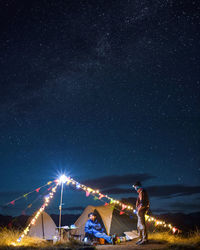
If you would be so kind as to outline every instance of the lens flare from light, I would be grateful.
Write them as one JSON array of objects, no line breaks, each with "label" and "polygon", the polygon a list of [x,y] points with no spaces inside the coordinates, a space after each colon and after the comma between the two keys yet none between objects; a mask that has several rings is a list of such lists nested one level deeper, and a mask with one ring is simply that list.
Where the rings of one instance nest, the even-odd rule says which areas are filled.
[{"label": "lens flare from light", "polygon": [[61,175],[59,179],[59,183],[62,184],[66,183],[68,179],[65,175]]}]

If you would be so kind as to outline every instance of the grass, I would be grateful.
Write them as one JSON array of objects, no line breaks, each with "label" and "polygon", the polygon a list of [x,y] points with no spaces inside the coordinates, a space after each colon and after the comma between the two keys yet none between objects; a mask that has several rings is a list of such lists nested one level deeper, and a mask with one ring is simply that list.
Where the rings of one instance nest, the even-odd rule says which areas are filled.
[{"label": "grass", "polygon": [[2,250],[2,247],[15,246],[13,245],[25,247],[30,246],[35,248],[44,247],[42,246],[46,247],[48,243],[48,242],[45,241],[39,238],[33,237],[27,237],[29,236],[24,237],[21,243],[18,243],[17,240],[18,239],[20,235],[20,231],[5,228],[1,228],[0,231],[0,245]]},{"label": "grass", "polygon": [[18,239],[20,235],[20,231],[4,228],[0,228],[0,249],[10,250],[15,249],[22,249],[26,250],[37,249],[35,250],[42,249],[48,250],[59,249],[78,249],[83,245],[79,242],[74,240],[71,240],[67,242],[54,244],[52,243],[39,238],[33,237],[25,236],[20,243],[17,242],[17,238]]},{"label": "grass", "polygon": [[[16,230],[7,229],[2,227],[0,230],[0,249],[8,250],[21,249],[27,250],[36,249],[36,250],[41,249],[49,250],[58,249],[79,249],[83,245],[79,242],[73,240],[65,243],[58,243],[53,245],[52,243],[46,241],[39,238],[28,237],[28,236],[24,237],[21,243],[17,243],[17,239],[19,238],[20,232]],[[163,247],[168,246],[164,249],[182,250],[183,249],[200,249],[200,232],[197,230],[196,232],[192,232],[185,236],[178,235],[174,235],[166,232],[154,233],[149,234],[149,240],[152,242],[163,244]],[[16,246],[13,245],[15,242]]]},{"label": "grass", "polygon": [[167,243],[167,248],[165,249],[200,249],[200,233],[197,229],[197,231],[188,233],[188,235],[184,236],[180,235],[182,234],[174,235],[167,232],[159,233],[151,233],[149,236],[149,240],[151,240],[162,243]]}]

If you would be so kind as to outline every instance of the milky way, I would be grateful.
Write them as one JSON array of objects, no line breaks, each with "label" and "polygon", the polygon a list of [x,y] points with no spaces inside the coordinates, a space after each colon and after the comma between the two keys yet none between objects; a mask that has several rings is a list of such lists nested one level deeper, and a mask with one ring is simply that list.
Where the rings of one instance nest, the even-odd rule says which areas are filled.
[{"label": "milky way", "polygon": [[[9,1],[0,2],[1,29],[0,36],[0,132],[1,200],[6,203],[10,198],[36,187],[57,176],[58,171],[64,171],[79,180],[95,184],[94,180],[99,180],[100,187],[114,178],[114,184],[109,186],[109,192],[119,198],[131,196],[131,182],[140,177],[152,193],[152,205],[154,209],[162,211],[167,207],[173,211],[185,211],[188,207],[188,198],[192,208],[196,212],[200,199],[199,192],[200,168],[199,164],[200,134],[199,128],[200,120],[199,39],[200,8],[197,1],[162,0],[102,1]],[[86,199],[80,204],[74,197],[73,190],[66,191],[66,200],[71,196],[70,203],[65,207],[84,206],[95,201]],[[132,176],[132,181],[126,176]],[[20,209],[14,213],[20,213]]]}]

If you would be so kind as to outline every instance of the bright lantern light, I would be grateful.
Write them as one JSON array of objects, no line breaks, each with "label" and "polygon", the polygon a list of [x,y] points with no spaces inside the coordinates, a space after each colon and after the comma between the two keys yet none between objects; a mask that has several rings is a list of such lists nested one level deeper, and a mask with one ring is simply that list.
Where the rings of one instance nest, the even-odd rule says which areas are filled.
[{"label": "bright lantern light", "polygon": [[66,183],[68,179],[65,175],[61,175],[59,179],[59,183],[62,184]]}]

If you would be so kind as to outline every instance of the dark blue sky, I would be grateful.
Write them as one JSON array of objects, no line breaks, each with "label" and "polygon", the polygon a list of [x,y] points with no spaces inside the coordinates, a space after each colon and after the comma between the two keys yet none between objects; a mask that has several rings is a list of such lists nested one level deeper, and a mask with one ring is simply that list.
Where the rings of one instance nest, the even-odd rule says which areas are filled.
[{"label": "dark blue sky", "polygon": [[[100,188],[114,197],[131,197],[136,195],[131,189],[131,184],[139,178],[150,192],[153,211],[175,211],[190,212],[199,211],[200,199],[200,161],[199,157],[200,141],[200,114],[199,43],[200,39],[199,30],[200,19],[198,1],[161,0],[151,1],[147,0],[117,1],[44,1],[18,1],[10,0],[0,2],[1,27],[0,38],[0,162],[1,169],[0,198],[2,204],[57,177],[58,173],[64,171],[78,180]],[[80,199],[74,192],[65,190],[65,207],[83,206],[95,202],[87,198]],[[13,213],[13,209],[2,209],[1,213]],[[21,208],[16,208],[15,213],[21,214]]]}]

